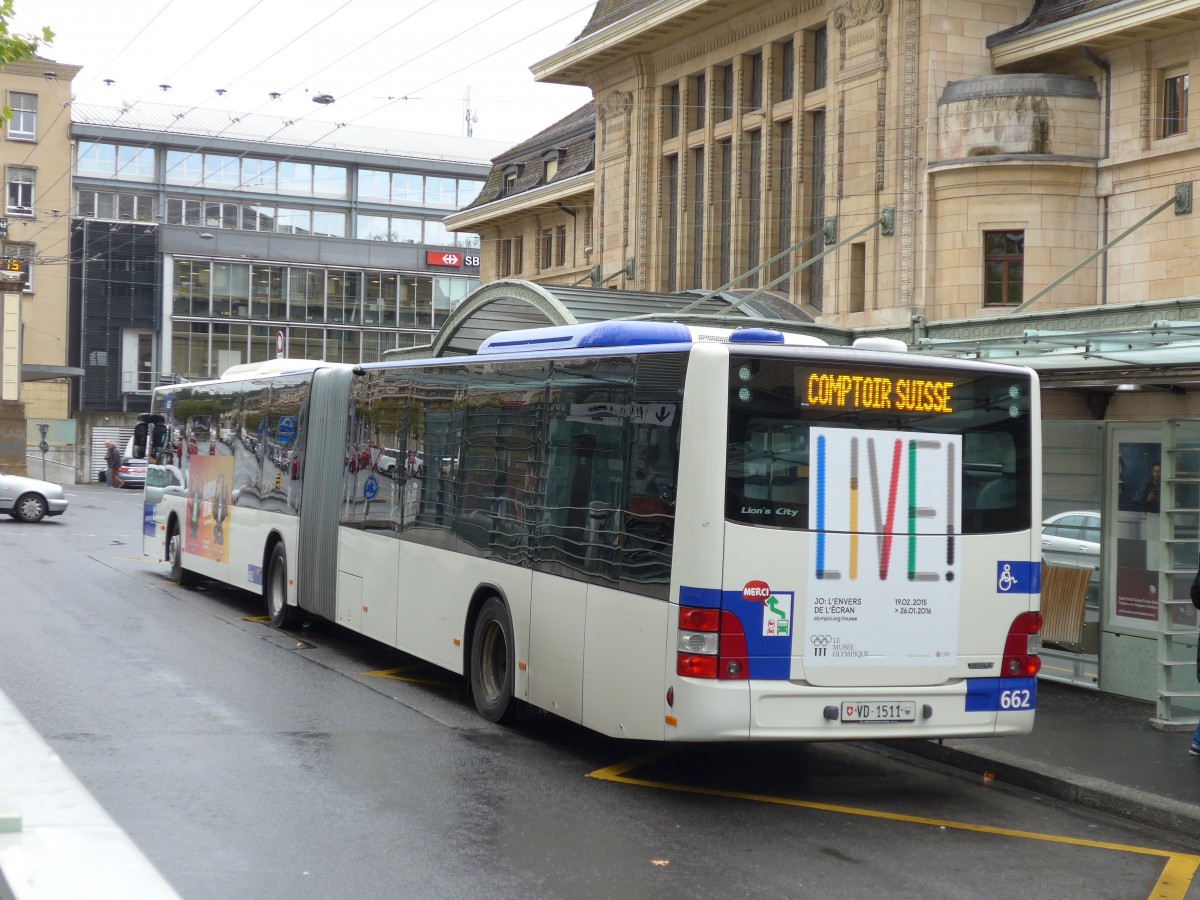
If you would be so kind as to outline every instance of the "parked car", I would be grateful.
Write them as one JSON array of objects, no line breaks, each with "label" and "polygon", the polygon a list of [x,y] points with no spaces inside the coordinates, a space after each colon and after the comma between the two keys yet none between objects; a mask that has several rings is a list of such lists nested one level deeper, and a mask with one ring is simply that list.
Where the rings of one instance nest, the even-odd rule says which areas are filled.
[{"label": "parked car", "polygon": [[[118,470],[118,476],[124,488],[139,489],[144,488],[148,463],[146,459],[124,458],[121,466]],[[102,468],[98,474],[98,480],[102,483],[108,483],[108,468]]]},{"label": "parked car", "polygon": [[1097,573],[1100,557],[1101,514],[1096,511],[1066,511],[1045,519],[1042,524],[1042,557],[1047,564],[1086,567]]},{"label": "parked car", "polygon": [[29,523],[36,523],[46,516],[59,516],[67,510],[68,502],[63,487],[57,484],[27,477],[6,474],[0,471],[0,512],[6,512],[14,518]]}]

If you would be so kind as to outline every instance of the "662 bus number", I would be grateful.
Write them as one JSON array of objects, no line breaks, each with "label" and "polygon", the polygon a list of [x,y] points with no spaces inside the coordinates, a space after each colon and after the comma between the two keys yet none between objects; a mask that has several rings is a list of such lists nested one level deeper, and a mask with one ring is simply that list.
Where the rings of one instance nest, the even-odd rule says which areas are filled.
[{"label": "662 bus number", "polygon": [[1032,709],[1032,705],[1033,695],[1031,689],[1015,689],[1011,690],[1001,690],[999,696],[999,705],[1002,710],[1011,710]]}]

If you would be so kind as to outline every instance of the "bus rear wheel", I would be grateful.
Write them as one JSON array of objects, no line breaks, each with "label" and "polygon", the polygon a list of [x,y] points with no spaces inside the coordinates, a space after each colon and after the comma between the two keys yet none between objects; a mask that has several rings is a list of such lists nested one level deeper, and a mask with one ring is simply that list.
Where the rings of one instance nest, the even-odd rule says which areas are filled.
[{"label": "bus rear wheel", "polygon": [[513,630],[506,606],[498,597],[491,597],[483,603],[476,618],[472,636],[470,664],[470,687],[476,709],[485,718],[494,723],[503,724],[515,721],[519,712],[519,702],[513,695]]},{"label": "bus rear wheel", "polygon": [[274,628],[285,629],[294,623],[294,609],[287,604],[287,566],[286,553],[283,542],[274,544],[269,558],[264,591],[268,615]]},{"label": "bus rear wheel", "polygon": [[193,587],[196,582],[196,574],[184,568],[182,556],[183,550],[183,538],[176,526],[172,526],[168,540],[167,551],[168,561],[170,565],[170,573],[169,577],[172,582],[183,587]]}]

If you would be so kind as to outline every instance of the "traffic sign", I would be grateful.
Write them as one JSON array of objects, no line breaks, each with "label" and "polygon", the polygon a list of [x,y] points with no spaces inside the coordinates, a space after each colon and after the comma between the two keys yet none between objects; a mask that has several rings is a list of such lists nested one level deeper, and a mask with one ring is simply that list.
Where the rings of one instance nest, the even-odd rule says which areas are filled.
[{"label": "traffic sign", "polygon": [[283,331],[279,330],[277,333],[276,344],[277,357],[283,358],[282,357],[284,353],[285,339]]},{"label": "traffic sign", "polygon": [[363,487],[363,495],[365,499],[369,501],[374,499],[378,491],[378,483],[375,476],[371,475],[366,480]]}]

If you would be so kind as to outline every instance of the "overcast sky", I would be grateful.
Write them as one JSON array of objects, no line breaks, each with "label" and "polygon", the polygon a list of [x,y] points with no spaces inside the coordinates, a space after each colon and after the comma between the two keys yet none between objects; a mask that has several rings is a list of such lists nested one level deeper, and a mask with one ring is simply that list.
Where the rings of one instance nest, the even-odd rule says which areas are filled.
[{"label": "overcast sky", "polygon": [[[166,103],[450,135],[466,135],[465,96],[470,92],[474,136],[518,144],[590,100],[585,88],[534,83],[528,67],[566,47],[587,25],[595,0],[303,0],[15,0],[14,32],[37,33],[44,24],[55,32],[55,41],[40,54],[58,62],[84,66],[73,83],[76,101],[117,106],[137,102]],[[332,96],[330,104],[313,103],[313,96]]]}]

